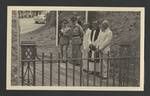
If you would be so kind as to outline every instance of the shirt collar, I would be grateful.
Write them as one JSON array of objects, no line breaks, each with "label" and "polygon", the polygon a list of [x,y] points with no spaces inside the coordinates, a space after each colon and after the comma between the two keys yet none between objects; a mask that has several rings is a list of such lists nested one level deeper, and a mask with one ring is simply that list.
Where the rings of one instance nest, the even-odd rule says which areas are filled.
[{"label": "shirt collar", "polygon": [[110,31],[109,27],[103,31],[100,29],[100,32],[107,32],[109,29]]}]

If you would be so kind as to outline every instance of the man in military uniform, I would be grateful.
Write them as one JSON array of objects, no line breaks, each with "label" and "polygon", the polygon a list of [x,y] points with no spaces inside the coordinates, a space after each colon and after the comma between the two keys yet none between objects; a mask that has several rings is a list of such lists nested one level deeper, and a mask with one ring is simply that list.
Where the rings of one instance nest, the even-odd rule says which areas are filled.
[{"label": "man in military uniform", "polygon": [[70,31],[71,31],[69,26],[68,25],[69,23],[65,18],[62,23],[62,28],[60,30],[60,39],[59,43],[60,45],[61,57],[63,60],[64,63],[67,58],[68,54],[67,50],[68,50],[69,43],[70,37],[69,39],[70,35]]},{"label": "man in military uniform", "polygon": [[[81,63],[80,57],[81,59],[82,57],[81,49],[82,43],[83,33],[84,33],[82,28],[77,22],[77,17],[73,16],[71,19],[72,23],[71,29],[72,33],[71,31],[71,36],[72,40],[71,38],[72,50],[72,58],[77,60],[72,60],[72,63],[76,65],[80,65]],[[79,59],[76,59],[77,58]]]}]

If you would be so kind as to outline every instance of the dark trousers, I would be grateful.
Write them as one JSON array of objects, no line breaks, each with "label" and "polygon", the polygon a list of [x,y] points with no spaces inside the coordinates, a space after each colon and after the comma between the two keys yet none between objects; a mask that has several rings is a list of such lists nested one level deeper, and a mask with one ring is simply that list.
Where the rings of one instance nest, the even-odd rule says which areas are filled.
[{"label": "dark trousers", "polygon": [[66,60],[68,55],[67,49],[68,51],[68,45],[62,45],[60,46],[61,54],[61,58],[64,60]]}]

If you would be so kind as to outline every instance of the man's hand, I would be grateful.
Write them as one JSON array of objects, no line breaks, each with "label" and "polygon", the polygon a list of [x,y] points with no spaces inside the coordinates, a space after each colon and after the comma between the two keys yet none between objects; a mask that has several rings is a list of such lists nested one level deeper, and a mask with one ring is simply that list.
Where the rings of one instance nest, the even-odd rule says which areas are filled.
[{"label": "man's hand", "polygon": [[96,50],[96,46],[95,46],[92,44],[90,44],[89,47],[91,50]]}]

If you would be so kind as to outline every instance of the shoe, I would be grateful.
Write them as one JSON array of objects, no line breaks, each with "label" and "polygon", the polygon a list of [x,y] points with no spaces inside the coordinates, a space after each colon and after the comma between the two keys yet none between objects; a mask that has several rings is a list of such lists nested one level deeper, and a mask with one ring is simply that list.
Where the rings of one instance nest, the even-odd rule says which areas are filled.
[{"label": "shoe", "polygon": [[83,72],[87,72],[87,70],[85,69],[83,69]]},{"label": "shoe", "polygon": [[92,75],[94,75],[94,72],[92,71],[87,72]]},{"label": "shoe", "polygon": [[80,66],[80,64],[75,64],[75,66]]},{"label": "shoe", "polygon": [[63,60],[62,63],[66,63],[66,60]]}]

